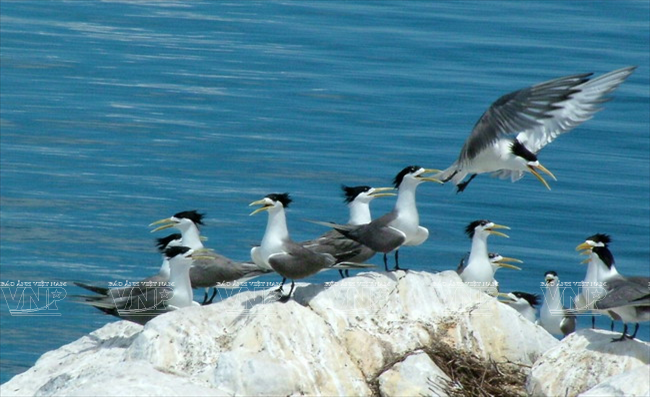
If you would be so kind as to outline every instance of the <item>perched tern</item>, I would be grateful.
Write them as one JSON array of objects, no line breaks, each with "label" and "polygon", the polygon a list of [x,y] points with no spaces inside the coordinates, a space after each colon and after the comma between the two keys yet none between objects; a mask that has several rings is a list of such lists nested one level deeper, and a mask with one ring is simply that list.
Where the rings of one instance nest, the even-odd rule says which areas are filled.
[{"label": "perched tern", "polygon": [[508,238],[509,236],[495,229],[510,229],[509,227],[497,224],[488,220],[477,220],[472,222],[466,227],[465,232],[472,241],[470,254],[466,261],[462,261],[457,270],[457,272],[463,281],[474,288],[495,296],[498,291],[498,284],[494,277],[496,270],[501,267],[509,268],[519,270],[521,269],[506,262],[511,261],[522,263],[522,261],[512,258],[506,258],[506,260],[495,261],[490,259],[487,244],[487,240],[490,235],[495,235]]},{"label": "perched tern", "polygon": [[126,287],[112,288],[102,287],[78,282],[74,282],[74,284],[85,289],[99,294],[95,299],[102,299],[107,297],[116,298],[128,295],[135,295],[145,291],[139,286],[155,285],[169,281],[170,271],[169,261],[164,251],[169,247],[181,245],[181,234],[175,233],[165,237],[157,239],[157,246],[162,255],[162,263],[158,273],[139,281],[137,287],[130,286]]},{"label": "perched tern", "polygon": [[[526,172],[532,173],[547,189],[551,188],[541,175],[540,171],[556,180],[555,176],[540,163],[537,156],[540,150],[560,135],[569,131],[591,118],[608,99],[606,95],[612,92],[633,72],[636,67],[625,67],[592,79],[592,73],[572,75],[548,81],[504,95],[493,103],[480,118],[462,147],[459,157],[452,165],[435,176],[444,182],[452,181],[457,187],[457,192],[461,192],[477,174],[490,173],[503,179],[510,178],[513,182],[522,178]],[[470,178],[463,182],[468,174]]]},{"label": "perched tern", "polygon": [[563,306],[562,299],[562,294],[559,288],[560,279],[555,271],[548,271],[545,275],[546,290],[544,293],[544,301],[540,310],[540,318],[538,323],[551,334],[556,335],[561,335],[565,336],[575,331],[576,327],[576,317],[572,310],[570,310]]},{"label": "perched tern", "polygon": [[535,323],[537,318],[537,307],[540,301],[540,297],[539,295],[518,291],[514,291],[509,293],[500,293],[497,295],[501,298],[500,302],[509,305],[519,312],[522,316],[533,323]]},{"label": "perched tern", "polygon": [[282,288],[287,278],[292,280],[291,288],[288,295],[281,297],[281,301],[286,302],[290,297],[295,287],[295,280],[305,278],[328,268],[363,268],[374,267],[370,265],[344,262],[339,262],[331,253],[320,253],[305,247],[291,240],[287,227],[285,210],[292,201],[287,192],[282,194],[270,194],[262,199],[252,202],[249,206],[260,206],[249,215],[253,215],[264,211],[268,212],[268,219],[266,229],[260,245],[251,249],[251,258],[258,266],[272,269],[282,276],[283,280],[278,292],[282,295]]},{"label": "perched tern", "polygon": [[[364,263],[375,255],[375,251],[364,245],[348,238],[333,228],[318,238],[300,243],[303,246],[319,253],[328,253],[332,255],[340,262],[345,262]],[[351,225],[355,226],[367,224],[371,222],[370,203],[373,199],[380,197],[395,196],[395,193],[389,193],[395,188],[391,187],[383,187],[375,188],[368,186],[357,186],[353,187],[341,186],[344,193],[344,200],[349,209],[349,219],[347,225]],[[344,276],[344,269],[339,269],[342,278]],[[348,276],[349,269],[345,269],[345,276]]]},{"label": "perched tern", "polygon": [[[596,234],[586,239],[586,241],[575,248],[590,256],[587,260],[589,267],[593,267],[592,272],[596,274],[597,282],[601,283],[605,294],[600,294],[592,303],[593,310],[607,314],[614,320],[623,322],[624,328],[621,337],[613,341],[621,341],[627,338],[634,339],[638,330],[640,322],[650,321],[650,277],[639,276],[629,277],[624,277],[616,270],[614,257],[609,248],[611,238],[605,234]],[[627,335],[628,323],[635,323],[635,330],[631,336]]]},{"label": "perched tern", "polygon": [[137,287],[141,290],[136,293],[133,289],[129,294],[125,289],[123,295],[112,294],[102,297],[92,296],[88,297],[82,296],[84,299],[83,303],[93,306],[107,314],[144,325],[153,318],[167,312],[190,306],[200,305],[192,299],[193,295],[189,277],[189,271],[193,261],[192,256],[195,252],[188,247],[176,246],[171,246],[164,251],[169,262],[170,272],[168,282],[155,283],[149,286]]},{"label": "perched tern", "polygon": [[384,266],[388,272],[387,253],[395,251],[395,270],[399,270],[398,252],[401,246],[417,246],[427,240],[429,233],[427,229],[419,225],[419,216],[416,204],[416,190],[418,185],[426,181],[441,183],[438,179],[423,176],[424,174],[436,172],[439,170],[427,169],[417,166],[408,166],[398,173],[394,180],[394,185],[398,190],[396,203],[392,211],[364,225],[341,225],[325,222],[315,222],[320,224],[332,227],[347,237],[360,243],[375,251],[384,253]]},{"label": "perched tern", "polygon": [[[264,274],[272,272],[272,270],[265,267],[261,268],[253,263],[249,262],[237,262],[204,247],[198,226],[203,224],[204,215],[194,210],[180,212],[171,217],[151,223],[150,226],[160,225],[151,231],[155,232],[169,228],[175,228],[181,232],[183,245],[201,253],[201,257],[195,261],[190,273],[191,284],[194,289],[201,288],[206,288],[203,304],[211,304],[216,294],[216,287],[223,288],[228,288],[239,283],[246,281]],[[212,296],[208,299],[208,289],[215,286]]]}]

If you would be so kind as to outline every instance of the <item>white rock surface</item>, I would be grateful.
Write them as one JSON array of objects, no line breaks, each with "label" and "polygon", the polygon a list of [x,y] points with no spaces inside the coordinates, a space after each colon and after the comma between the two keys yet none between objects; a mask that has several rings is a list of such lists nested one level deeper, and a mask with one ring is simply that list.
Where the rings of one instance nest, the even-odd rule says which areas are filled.
[{"label": "white rock surface", "polygon": [[650,396],[650,365],[645,365],[612,377],[599,384],[586,392],[579,395],[579,397],[632,397],[636,396],[641,397],[645,397]]},{"label": "white rock surface", "polygon": [[[548,351],[535,363],[528,378],[527,385],[527,392],[533,396],[575,396],[590,389],[612,377],[626,373],[640,367],[646,367],[650,362],[650,343],[637,340],[628,340],[620,342],[612,342],[612,338],[620,336],[621,334],[602,330],[583,329],[563,339],[561,343]],[[624,395],[628,395],[633,390],[634,384],[625,385],[618,382],[615,384],[621,386]]]},{"label": "white rock surface", "polygon": [[[422,352],[410,355],[403,361],[396,364],[379,376],[379,389],[382,396],[414,396],[431,395],[429,378],[436,384],[440,384],[440,379],[449,380],[449,377],[441,370],[436,365],[426,353]],[[447,395],[441,390],[436,390],[438,397],[444,397]]]},{"label": "white rock surface", "polygon": [[[420,351],[435,339],[498,361],[507,360],[532,365],[548,349],[559,345],[559,341],[509,307],[482,293],[465,286],[455,272],[432,273],[399,271],[394,273],[366,273],[327,285],[298,284],[292,301],[280,304],[271,289],[244,291],[214,305],[187,308],[159,316],[144,327],[123,321],[112,323],[72,343],[42,356],[35,366],[0,386],[0,395],[161,395],[371,395],[375,393],[390,395],[428,393],[427,377],[435,378],[439,371],[428,356]],[[591,352],[595,357],[617,353],[597,350]],[[592,349],[593,345],[575,345],[576,349]],[[607,377],[623,372],[624,366],[611,372]],[[594,386],[606,378],[599,377],[588,384]]]}]

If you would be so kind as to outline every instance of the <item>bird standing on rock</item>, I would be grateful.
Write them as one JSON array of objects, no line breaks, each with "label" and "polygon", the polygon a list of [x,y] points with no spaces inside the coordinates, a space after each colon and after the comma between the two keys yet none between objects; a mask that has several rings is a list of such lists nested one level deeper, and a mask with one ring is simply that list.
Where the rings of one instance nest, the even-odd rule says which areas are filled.
[{"label": "bird standing on rock", "polygon": [[262,199],[252,202],[250,206],[260,206],[249,215],[254,215],[263,211],[268,211],[268,219],[266,229],[260,245],[251,249],[251,258],[258,266],[272,269],[283,277],[282,283],[277,292],[282,293],[282,289],[287,278],[292,280],[291,288],[288,295],[280,297],[282,302],[288,301],[295,287],[295,279],[301,279],[315,274],[324,269],[333,268],[363,268],[374,267],[370,265],[345,262],[339,262],[331,253],[320,253],[305,247],[295,242],[290,238],[286,221],[285,209],[292,201],[287,192],[282,194],[270,194]]},{"label": "bird standing on rock", "polygon": [[[494,277],[496,270],[500,267],[504,267],[518,270],[522,270],[515,266],[503,262],[496,266],[490,258],[487,246],[487,240],[490,235],[496,235],[508,238],[509,236],[504,233],[498,231],[495,229],[510,229],[509,227],[497,224],[488,220],[477,220],[472,222],[466,227],[465,232],[472,241],[470,253],[468,259],[460,264],[457,271],[462,281],[474,288],[494,296],[498,293],[498,284]],[[519,259],[507,258],[511,261],[521,262]]]},{"label": "bird standing on rock", "polygon": [[[169,218],[165,218],[150,224],[150,226],[160,225],[152,230],[151,233],[169,228],[175,228],[181,232],[181,244],[201,253],[200,259],[196,259],[190,272],[192,288],[205,288],[203,304],[211,304],[217,293],[216,287],[227,288],[233,283],[239,283],[243,282],[273,271],[267,268],[262,268],[250,262],[238,262],[205,248],[202,241],[198,225],[203,225],[204,214],[193,210],[180,212]],[[214,289],[212,295],[208,300],[208,292],[212,286]]]},{"label": "bird standing on rock", "polygon": [[[302,242],[300,244],[309,249],[322,253],[329,253],[336,257],[338,261],[344,261],[358,263],[364,263],[375,255],[375,251],[364,245],[348,238],[336,230],[332,229],[316,239]],[[354,187],[342,186],[346,203],[349,209],[349,219],[347,225],[362,225],[370,223],[372,220],[370,210],[370,202],[376,198],[380,197],[395,196],[395,193],[388,192],[396,189],[392,187],[383,187],[375,188],[368,186],[356,186]],[[339,269],[342,278],[349,275],[349,269]]]},{"label": "bird standing on rock", "polygon": [[[650,277],[639,276],[627,277],[622,276],[616,269],[614,257],[609,248],[611,239],[609,235],[598,233],[586,239],[584,243],[577,246],[575,250],[582,250],[584,255],[588,255],[588,277],[595,277],[596,282],[603,285],[599,289],[599,293],[595,298],[593,293],[591,307],[594,311],[607,314],[614,320],[623,322],[624,326],[621,337],[612,340],[617,341],[622,341],[626,339],[634,339],[638,330],[640,322],[650,321]],[[632,335],[627,335],[628,323],[635,323],[635,329]],[[576,301],[583,304],[589,300],[581,296]]]},{"label": "bird standing on rock", "polygon": [[342,225],[325,222],[315,222],[327,226],[332,227],[348,238],[358,242],[377,252],[384,252],[384,266],[388,272],[387,253],[395,251],[395,270],[400,270],[398,253],[401,246],[417,246],[427,240],[429,233],[427,229],[419,225],[419,216],[416,203],[416,192],[417,186],[424,182],[434,182],[441,183],[438,179],[424,176],[429,173],[437,172],[439,170],[427,169],[418,166],[408,166],[398,173],[394,180],[394,185],[398,190],[396,203],[392,211],[366,224],[357,226],[353,225]]}]

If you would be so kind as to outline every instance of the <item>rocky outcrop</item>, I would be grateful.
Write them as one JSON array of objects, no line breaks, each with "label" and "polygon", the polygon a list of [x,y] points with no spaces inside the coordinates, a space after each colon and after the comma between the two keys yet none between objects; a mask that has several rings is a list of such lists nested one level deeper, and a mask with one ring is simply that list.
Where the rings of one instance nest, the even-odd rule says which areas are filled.
[{"label": "rocky outcrop", "polygon": [[[619,395],[650,395],[650,373],[647,369],[650,362],[650,344],[639,340],[627,340],[620,342],[612,342],[612,339],[620,336],[620,334],[602,330],[584,329],[568,336],[558,345],[548,350],[534,365],[527,382],[527,392],[533,396],[575,396],[583,392],[587,395],[617,395],[612,393],[597,394],[599,389],[603,391],[610,390],[614,392],[618,390]],[[634,382],[625,384],[625,378],[640,375]]]},{"label": "rocky outcrop", "polygon": [[[366,273],[325,285],[298,284],[292,301],[280,304],[272,289],[248,289],[210,306],[187,308],[162,315],[142,326],[124,321],[114,322],[74,342],[42,356],[32,368],[1,386],[0,394],[4,397],[14,395],[298,395],[443,395],[450,382],[449,369],[437,366],[434,346],[449,346],[451,351],[468,352],[480,359],[518,363],[524,369],[535,364],[545,351],[560,345],[559,341],[509,307],[482,293],[464,286],[455,272],[432,273],[399,271],[392,273]],[[532,383],[535,376],[528,382],[534,390],[543,390]]]}]

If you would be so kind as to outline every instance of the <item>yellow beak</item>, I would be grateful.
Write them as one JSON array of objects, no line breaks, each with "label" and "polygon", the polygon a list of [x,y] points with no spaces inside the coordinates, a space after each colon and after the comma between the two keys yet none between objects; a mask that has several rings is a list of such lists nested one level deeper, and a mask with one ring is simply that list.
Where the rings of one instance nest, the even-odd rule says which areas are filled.
[{"label": "yellow beak", "polygon": [[509,238],[509,237],[507,234],[500,232],[492,230],[495,229],[503,229],[510,230],[510,228],[509,227],[504,225],[495,224],[489,228],[489,234],[493,235],[497,235],[502,237]]},{"label": "yellow beak", "polygon": [[[508,295],[510,294],[502,293],[498,293],[497,295],[497,299],[501,302],[506,304],[516,302]],[[501,298],[503,299],[498,299]]]},{"label": "yellow beak", "polygon": [[591,251],[592,250],[592,246],[588,243],[587,242],[583,242],[577,246],[575,250],[578,251],[587,250]]},{"label": "yellow beak", "polygon": [[164,224],[160,226],[155,228],[156,229],[151,230],[151,233],[170,228],[174,227],[176,222],[171,218],[166,218],[159,220],[149,224],[149,227],[156,226],[154,225]]},{"label": "yellow beak", "polygon": [[250,213],[249,216],[255,215],[256,214],[260,212],[268,210],[272,206],[267,205],[265,199],[261,199],[250,203],[249,206],[261,205],[263,206],[259,208]]},{"label": "yellow beak", "polygon": [[[435,182],[436,183],[443,184],[445,183],[436,178],[430,177],[426,177],[418,176],[418,180],[419,179],[423,181]],[[422,175],[432,173],[440,173],[441,171],[442,170],[434,169],[424,169],[424,171],[419,175]]]},{"label": "yellow beak", "polygon": [[379,187],[377,188],[373,188],[373,191],[369,195],[375,198],[392,196],[396,196],[396,194],[394,193],[383,193],[386,192],[397,190],[393,187]]}]

